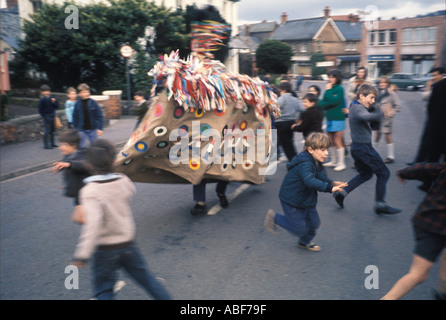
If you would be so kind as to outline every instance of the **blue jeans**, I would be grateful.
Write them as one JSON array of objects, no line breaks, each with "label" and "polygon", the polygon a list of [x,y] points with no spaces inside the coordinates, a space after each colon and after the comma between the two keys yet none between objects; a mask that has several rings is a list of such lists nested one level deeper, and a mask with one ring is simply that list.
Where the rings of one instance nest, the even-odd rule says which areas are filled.
[{"label": "blue jeans", "polygon": [[380,156],[371,144],[363,143],[352,143],[350,150],[357,170],[358,174],[348,182],[348,186],[342,189],[349,193],[363,183],[369,180],[373,177],[373,173],[377,177],[375,189],[375,201],[378,203],[385,203],[386,189],[387,182],[390,176],[390,172],[389,170]]},{"label": "blue jeans", "polygon": [[82,149],[87,147],[87,137],[91,145],[96,139],[97,141],[98,134],[97,136],[97,131],[96,129],[92,129],[90,130],[83,130],[79,131],[79,132],[81,139],[80,145],[79,148]]},{"label": "blue jeans", "polygon": [[43,116],[44,132],[43,138],[44,146],[44,147],[48,147],[52,145],[54,145],[54,138],[55,124],[54,126],[55,118],[55,114],[46,114]]},{"label": "blue jeans", "polygon": [[170,295],[160,283],[151,275],[141,254],[137,246],[133,243],[123,248],[115,249],[96,250],[94,254],[92,268],[94,276],[93,282],[94,290],[94,297],[99,300],[109,300],[114,298],[113,288],[117,280],[117,270],[121,267],[125,269],[130,276],[154,298],[160,300],[171,300]]},{"label": "blue jeans", "polygon": [[293,207],[281,201],[281,205],[283,209],[284,213],[283,215],[276,212],[275,219],[275,223],[283,228],[296,235],[300,238],[299,242],[304,245],[308,245],[315,236],[316,232],[320,225],[320,219],[316,208],[299,208]]}]

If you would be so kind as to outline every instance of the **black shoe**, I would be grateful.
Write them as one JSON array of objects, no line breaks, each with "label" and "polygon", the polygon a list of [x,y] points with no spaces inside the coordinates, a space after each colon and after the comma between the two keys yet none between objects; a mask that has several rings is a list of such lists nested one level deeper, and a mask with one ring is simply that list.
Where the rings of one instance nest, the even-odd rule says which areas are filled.
[{"label": "black shoe", "polygon": [[52,144],[51,147],[58,148],[58,145],[54,144]]},{"label": "black shoe", "polygon": [[225,195],[221,195],[217,194],[218,198],[219,196],[220,202],[220,206],[223,208],[227,208],[229,205],[228,201]]},{"label": "black shoe", "polygon": [[53,147],[51,146],[44,146],[44,149],[53,149]]},{"label": "black shoe", "polygon": [[390,164],[394,162],[394,159],[390,158],[387,158],[383,161],[387,164]]},{"label": "black shoe", "polygon": [[417,188],[425,192],[426,192],[430,189],[431,185],[430,183],[423,183],[423,184],[418,186]]},{"label": "black shoe", "polygon": [[197,204],[190,210],[190,213],[194,216],[202,215],[206,214],[206,209],[205,205],[201,205]]},{"label": "black shoe", "polygon": [[345,197],[345,195],[338,191],[337,193],[336,191],[333,195],[335,199],[335,200],[340,207],[343,208],[344,208],[344,202],[343,204]]},{"label": "black shoe", "polygon": [[401,212],[402,210],[388,206],[389,205],[385,205],[383,206],[375,206],[375,213],[378,214],[396,214]]}]

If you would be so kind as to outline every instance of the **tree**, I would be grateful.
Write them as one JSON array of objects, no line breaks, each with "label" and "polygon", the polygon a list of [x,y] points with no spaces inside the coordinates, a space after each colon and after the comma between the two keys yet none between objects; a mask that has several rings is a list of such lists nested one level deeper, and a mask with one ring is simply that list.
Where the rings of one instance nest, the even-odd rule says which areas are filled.
[{"label": "tree", "polygon": [[320,52],[316,52],[311,55],[312,71],[312,75],[313,79],[318,79],[321,75],[326,73],[327,72],[327,68],[325,67],[317,67],[317,63],[325,61],[326,59],[324,54]]},{"label": "tree", "polygon": [[[37,70],[47,74],[51,86],[55,89],[61,89],[66,86],[75,86],[82,82],[87,82],[93,89],[100,90],[110,88],[111,84],[116,88],[125,88],[125,61],[121,56],[119,51],[122,44],[127,43],[133,47],[143,51],[147,49],[138,47],[137,40],[143,37],[147,26],[159,27],[167,21],[175,20],[168,29],[160,31],[165,39],[178,39],[178,34],[184,32],[184,24],[181,16],[175,16],[175,19],[171,18],[172,13],[163,6],[159,7],[152,2],[144,0],[108,0],[109,6],[101,3],[79,6],[72,2],[66,2],[60,5],[45,2],[41,9],[30,17],[34,21],[24,21],[24,30],[26,37],[22,42],[18,53],[23,60],[27,61]],[[78,7],[79,19],[79,29],[69,29],[65,27],[65,21],[69,15],[63,11],[69,5],[74,5]],[[170,43],[165,45],[157,45],[155,50],[170,50],[174,45]]]},{"label": "tree", "polygon": [[275,40],[266,40],[260,44],[256,51],[256,59],[257,67],[262,70],[266,73],[274,73],[278,74],[287,72],[291,64],[291,59],[293,55],[293,51],[291,47],[287,44],[281,41]]}]

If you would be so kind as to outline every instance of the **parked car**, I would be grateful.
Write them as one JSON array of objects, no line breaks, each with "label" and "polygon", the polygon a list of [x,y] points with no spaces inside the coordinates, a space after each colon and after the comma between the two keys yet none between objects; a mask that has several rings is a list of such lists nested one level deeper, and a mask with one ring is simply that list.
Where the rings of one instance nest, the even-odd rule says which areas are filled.
[{"label": "parked car", "polygon": [[[414,74],[408,73],[393,73],[389,78],[391,83],[395,85],[400,89],[413,90],[417,90],[421,89],[425,87],[427,81],[426,79],[422,79],[416,78]],[[378,82],[380,80],[377,80],[377,84]]]}]

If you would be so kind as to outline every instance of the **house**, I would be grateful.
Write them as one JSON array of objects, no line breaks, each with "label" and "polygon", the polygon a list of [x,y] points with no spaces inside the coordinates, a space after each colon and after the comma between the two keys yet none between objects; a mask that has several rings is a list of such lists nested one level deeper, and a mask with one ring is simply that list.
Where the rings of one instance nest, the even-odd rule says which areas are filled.
[{"label": "house", "polygon": [[328,6],[324,8],[324,15],[321,17],[293,20],[287,20],[287,14],[284,12],[281,17],[281,22],[271,38],[271,39],[283,41],[290,45],[295,53],[292,59],[292,64],[290,72],[294,74],[302,73],[308,77],[312,77],[312,55],[316,53],[322,53],[325,57],[325,61],[319,64],[329,68],[339,68],[345,76],[349,76],[354,73],[359,64],[360,60],[359,48],[362,36],[361,31],[361,23],[358,16],[352,14],[345,16],[330,16],[330,10]]},{"label": "house", "polygon": [[376,77],[393,73],[413,73],[418,76],[428,73],[431,68],[435,66],[445,66],[446,63],[444,54],[446,46],[445,18],[446,12],[443,10],[429,15],[411,18],[383,20],[379,19],[370,26],[363,25],[362,33],[363,41],[361,49],[363,53],[361,57],[361,63],[367,66],[371,75]]},{"label": "house", "polygon": [[264,41],[270,39],[272,35],[278,26],[277,22],[273,21],[267,21],[265,20],[259,23],[247,24],[239,27],[236,37],[243,45],[240,46],[241,50],[239,56],[240,64],[239,62],[240,68],[239,72],[244,74],[255,75],[257,71],[256,62],[256,51],[259,45]]}]

